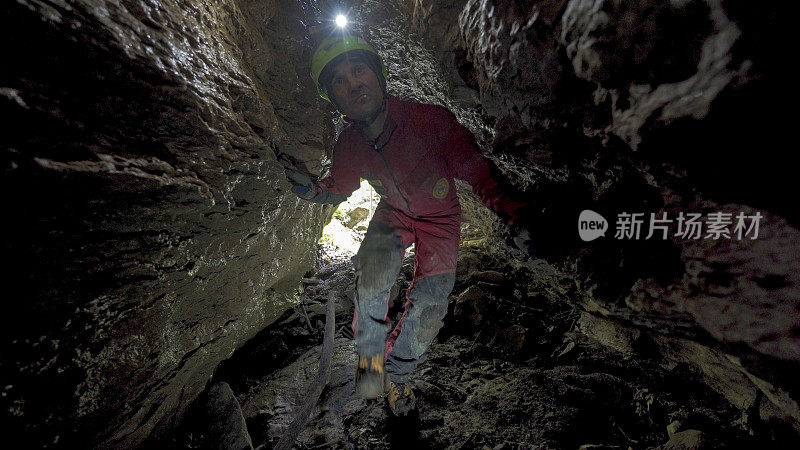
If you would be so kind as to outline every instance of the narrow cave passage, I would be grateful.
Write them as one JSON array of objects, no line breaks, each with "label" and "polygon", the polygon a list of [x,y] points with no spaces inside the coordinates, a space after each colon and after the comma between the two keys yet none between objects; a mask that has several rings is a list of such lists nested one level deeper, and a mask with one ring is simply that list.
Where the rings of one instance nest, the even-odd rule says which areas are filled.
[{"label": "narrow cave passage", "polygon": [[[6,298],[0,342],[0,420],[8,440],[26,448],[273,448],[310,398],[310,415],[290,444],[295,448],[621,448],[625,449],[800,448],[800,235],[797,210],[786,194],[798,191],[785,104],[789,90],[783,47],[790,29],[783,6],[719,0],[630,1],[368,0],[194,0],[56,1],[20,0],[0,5],[0,28],[8,62],[0,73],[3,186],[8,201],[4,240]],[[353,260],[382,201],[415,206],[405,195],[417,188],[460,207],[457,260],[442,325],[409,381],[417,400],[416,412],[395,418],[383,398],[365,400],[355,394],[356,348],[352,328],[358,282]],[[308,185],[288,176],[284,156],[304,165],[312,187],[333,173],[337,146],[360,105],[378,105],[367,88],[350,104],[333,94],[335,73],[327,78],[312,63],[322,30],[340,13],[348,15],[348,29],[370,44],[387,69],[384,87],[378,65],[367,66],[376,84],[399,104],[434,105],[409,128],[430,130],[403,142],[402,157],[387,163],[390,177],[362,169],[356,189],[341,207],[307,201]],[[424,245],[401,245],[406,251],[390,281],[386,318],[394,325],[402,318]],[[464,146],[446,145],[452,158],[437,160],[423,138],[449,143],[468,133],[502,197],[484,194],[495,186],[463,164]],[[327,305],[334,305],[329,380],[312,396],[323,346]],[[389,114],[366,150],[397,144],[389,130],[409,130]],[[464,178],[399,176],[390,170],[405,164],[412,175],[439,166]],[[441,219],[435,214],[411,214],[416,221]],[[507,211],[519,212],[515,226],[508,227]]]}]

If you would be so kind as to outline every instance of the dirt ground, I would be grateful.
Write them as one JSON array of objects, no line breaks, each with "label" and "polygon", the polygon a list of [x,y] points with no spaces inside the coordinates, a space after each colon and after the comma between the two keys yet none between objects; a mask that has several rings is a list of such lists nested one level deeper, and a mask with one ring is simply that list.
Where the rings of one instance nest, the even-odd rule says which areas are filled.
[{"label": "dirt ground", "polygon": [[[350,330],[352,315],[353,268],[347,260],[325,265],[304,280],[303,303],[256,337],[220,367],[213,379],[229,383],[240,403],[253,443],[272,447],[295,414],[316,374],[324,321],[325,301],[331,294],[336,302],[336,334],[330,383],[295,444],[296,448],[379,448],[513,449],[524,448],[640,449],[766,448],[800,448],[794,431],[754,424],[747,412],[735,408],[723,397],[710,389],[689,365],[668,363],[646,337],[636,339],[628,353],[598,343],[581,330],[581,312],[570,306],[569,297],[577,295],[571,279],[559,275],[542,260],[520,265],[466,247],[462,249],[457,279],[445,325],[429,350],[429,359],[418,368],[411,381],[418,400],[418,413],[406,418],[392,418],[384,399],[366,401],[354,396],[355,349]],[[173,443],[176,448],[207,448],[210,444],[201,410],[189,414]],[[394,290],[390,317],[399,318],[414,263],[409,255]]]}]

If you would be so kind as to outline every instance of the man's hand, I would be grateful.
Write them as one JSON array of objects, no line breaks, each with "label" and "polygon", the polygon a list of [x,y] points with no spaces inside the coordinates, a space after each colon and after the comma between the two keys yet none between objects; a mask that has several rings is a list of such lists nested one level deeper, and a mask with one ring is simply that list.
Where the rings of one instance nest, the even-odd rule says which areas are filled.
[{"label": "man's hand", "polygon": [[284,168],[285,174],[287,178],[293,186],[291,190],[301,198],[307,200],[313,199],[317,194],[310,176],[299,171],[295,165],[293,160],[289,155],[282,153],[278,156],[278,160]]},{"label": "man's hand", "polygon": [[533,259],[536,259],[530,235],[528,228],[522,225],[513,225],[510,229],[510,234],[515,247],[527,254]]}]

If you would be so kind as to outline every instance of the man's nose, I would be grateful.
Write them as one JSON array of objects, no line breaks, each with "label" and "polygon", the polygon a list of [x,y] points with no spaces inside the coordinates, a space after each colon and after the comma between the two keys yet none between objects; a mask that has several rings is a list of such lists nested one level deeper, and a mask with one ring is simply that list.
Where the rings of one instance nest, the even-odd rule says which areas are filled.
[{"label": "man's nose", "polygon": [[364,84],[362,78],[358,78],[348,74],[347,81],[350,93],[355,93],[361,90]]}]

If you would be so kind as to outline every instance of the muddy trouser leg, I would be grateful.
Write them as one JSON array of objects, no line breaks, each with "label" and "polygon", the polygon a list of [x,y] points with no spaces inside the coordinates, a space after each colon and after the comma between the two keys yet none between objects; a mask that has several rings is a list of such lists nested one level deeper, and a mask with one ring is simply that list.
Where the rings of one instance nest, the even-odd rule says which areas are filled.
[{"label": "muddy trouser leg", "polygon": [[357,253],[352,259],[356,272],[355,312],[353,322],[354,337],[359,355],[369,356],[384,353],[386,339],[391,323],[387,317],[389,293],[396,280],[401,267],[404,248],[399,234],[392,226],[373,220],[370,224],[364,240]]},{"label": "muddy trouser leg", "polygon": [[448,297],[453,288],[455,279],[455,272],[449,272],[417,279],[413,283],[408,292],[405,312],[395,330],[396,339],[390,349],[386,363],[386,371],[390,379],[396,383],[404,383],[408,381],[408,377],[418,365],[427,359],[426,350],[442,326],[448,307]]}]

